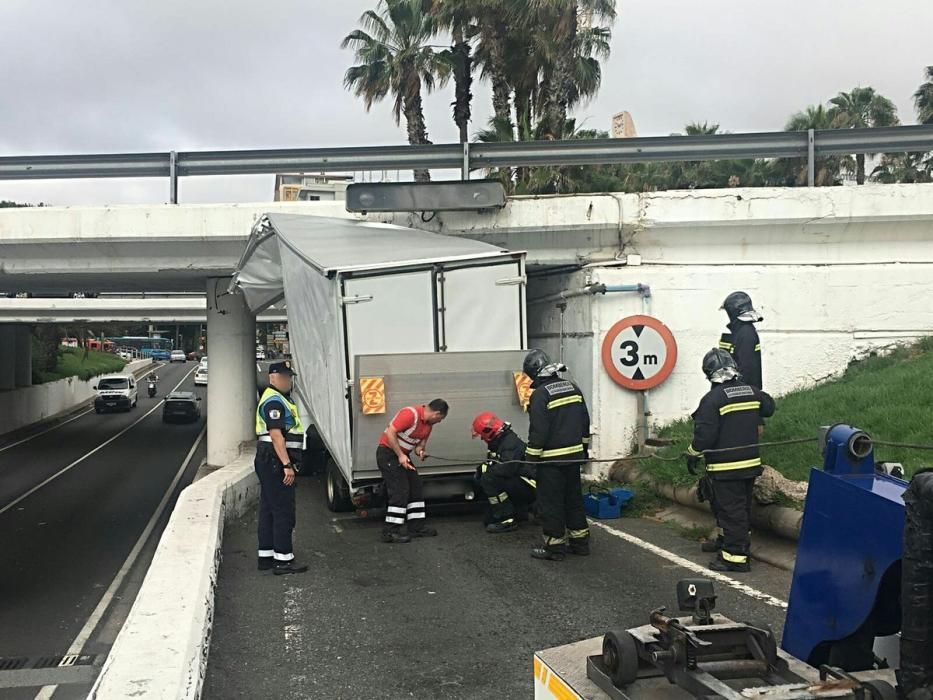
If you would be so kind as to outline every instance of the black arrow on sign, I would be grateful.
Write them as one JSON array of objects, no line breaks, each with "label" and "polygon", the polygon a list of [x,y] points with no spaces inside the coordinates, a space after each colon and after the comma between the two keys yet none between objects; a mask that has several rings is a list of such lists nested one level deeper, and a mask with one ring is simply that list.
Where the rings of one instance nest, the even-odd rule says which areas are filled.
[{"label": "black arrow on sign", "polygon": [[640,369],[641,368],[637,368],[633,374],[632,379],[637,380],[644,380],[644,376]]},{"label": "black arrow on sign", "polygon": [[640,337],[641,334],[644,329],[645,325],[633,325],[632,327],[636,336],[636,337]]}]

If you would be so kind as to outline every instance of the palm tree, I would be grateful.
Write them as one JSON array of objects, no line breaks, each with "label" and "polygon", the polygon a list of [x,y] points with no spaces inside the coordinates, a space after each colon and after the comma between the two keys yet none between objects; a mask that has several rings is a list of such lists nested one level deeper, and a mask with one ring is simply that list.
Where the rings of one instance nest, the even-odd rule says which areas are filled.
[{"label": "palm tree", "polygon": [[[554,41],[553,67],[543,95],[541,117],[546,135],[550,138],[560,138],[563,134],[568,111],[580,98],[593,94],[599,85],[599,76],[593,73],[593,65],[598,66],[597,58],[608,54],[609,29],[598,25],[603,22],[612,22],[616,15],[615,0],[528,0],[530,7],[538,12],[548,37]],[[591,75],[591,87],[587,91],[578,79],[587,74]],[[581,62],[581,57],[594,60]]]},{"label": "palm tree", "polygon": [[885,184],[900,183],[928,183],[933,181],[933,159],[928,158],[926,153],[912,153],[884,154],[878,166],[872,171],[871,176],[874,181]]},{"label": "palm tree", "polygon": [[[833,129],[834,115],[821,105],[810,105],[804,110],[793,114],[784,127],[784,131],[795,131],[824,130]],[[840,184],[841,180],[840,173],[844,168],[851,169],[851,158],[834,156],[816,158],[815,165],[815,177],[814,186],[827,186]],[[807,160],[796,158],[785,160],[775,166],[779,171],[782,167],[788,171],[784,180],[789,184],[800,186],[807,185]]]},{"label": "palm tree", "polygon": [[448,30],[451,35],[452,45],[445,54],[451,66],[455,87],[455,99],[452,104],[454,121],[458,128],[461,143],[469,140],[468,126],[471,118],[472,87],[474,59],[472,52],[471,39],[476,33],[475,19],[477,15],[477,3],[473,0],[423,0],[425,9],[436,18],[440,26]]},{"label": "palm tree", "polygon": [[913,96],[918,119],[921,124],[933,124],[933,66],[927,66],[924,71],[925,81],[917,90]]},{"label": "palm tree", "polygon": [[509,78],[509,62],[514,53],[514,44],[509,44],[513,37],[521,36],[520,21],[526,18],[525,6],[526,0],[474,0],[476,13],[476,29],[478,40],[476,48],[476,58],[482,69],[482,76],[490,81],[492,89],[492,99],[494,118],[501,124],[512,124],[511,95],[512,88]]},{"label": "palm tree", "polygon": [[[429,42],[438,30],[438,20],[424,9],[423,0],[380,0],[379,9],[366,11],[359,20],[363,28],[354,30],[343,39],[341,48],[353,48],[358,63],[347,70],[344,79],[344,86],[363,99],[367,110],[390,94],[394,95],[393,116],[398,124],[403,113],[406,120],[409,145],[430,144],[425,124],[422,99],[422,89],[429,92],[438,84],[445,84],[450,72],[450,64],[444,56],[434,51]],[[430,175],[428,170],[415,170],[415,181],[430,181]]]},{"label": "palm tree", "polygon": [[[835,128],[869,128],[893,126],[899,123],[896,107],[892,101],[878,93],[871,87],[856,87],[850,92],[841,92],[829,101],[832,106],[829,111],[832,117],[832,123]],[[856,184],[862,185],[865,181],[865,154],[860,152],[856,156]]]}]

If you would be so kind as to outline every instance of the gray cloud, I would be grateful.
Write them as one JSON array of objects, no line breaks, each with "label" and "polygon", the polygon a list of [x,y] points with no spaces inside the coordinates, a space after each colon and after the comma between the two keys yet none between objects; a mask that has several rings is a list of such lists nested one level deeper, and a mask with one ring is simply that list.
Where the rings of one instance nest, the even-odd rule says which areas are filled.
[{"label": "gray cloud", "polygon": [[[212,0],[37,2],[6,0],[0,5],[0,25],[8,31],[0,47],[0,96],[0,154],[17,154],[383,144],[403,142],[405,132],[391,121],[389,104],[377,105],[370,114],[342,86],[342,77],[353,56],[338,44],[374,0],[277,0],[265,3]],[[604,68],[604,85],[598,98],[577,112],[589,127],[606,128],[613,112],[629,109],[642,136],[671,133],[692,120],[712,120],[733,131],[778,130],[792,112],[856,85],[872,85],[895,101],[905,122],[914,120],[910,96],[920,80],[922,67],[932,61],[921,39],[910,36],[918,28],[933,26],[933,5],[912,0],[850,0],[846,4],[791,0],[780,5],[709,0],[700,4],[679,0],[622,0],[613,40],[613,56]],[[0,183],[0,197],[69,204],[164,201],[167,184],[157,181]],[[268,200],[271,196],[271,176],[182,181],[182,201]],[[449,88],[426,99],[428,130],[435,142],[454,141]],[[487,87],[478,88],[473,130],[482,129],[489,114]]]}]

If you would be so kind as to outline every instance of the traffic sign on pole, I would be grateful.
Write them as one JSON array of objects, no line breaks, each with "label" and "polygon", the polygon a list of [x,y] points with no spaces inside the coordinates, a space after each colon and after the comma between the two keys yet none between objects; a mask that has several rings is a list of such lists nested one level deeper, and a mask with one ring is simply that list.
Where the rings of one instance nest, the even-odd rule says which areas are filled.
[{"label": "traffic sign on pole", "polygon": [[612,379],[622,387],[633,390],[646,390],[656,387],[668,378],[674,367],[677,357],[677,345],[671,330],[659,320],[650,316],[636,315],[620,320],[611,327],[602,344],[602,360],[604,368]]}]

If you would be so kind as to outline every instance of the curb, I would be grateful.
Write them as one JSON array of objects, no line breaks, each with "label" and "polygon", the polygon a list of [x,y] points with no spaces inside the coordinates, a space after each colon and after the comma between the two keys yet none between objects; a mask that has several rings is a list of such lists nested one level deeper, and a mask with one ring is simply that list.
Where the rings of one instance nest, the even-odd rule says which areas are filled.
[{"label": "curb", "polygon": [[[750,556],[756,560],[786,571],[793,572],[796,558],[796,545],[788,539],[778,537],[770,533],[756,531],[753,532]],[[659,512],[653,517],[663,522],[686,527],[697,527],[708,528],[710,535],[714,532],[716,525],[711,513],[672,502],[668,507]]]},{"label": "curb", "polygon": [[221,556],[224,522],[240,516],[258,498],[258,482],[253,469],[254,449],[249,449],[228,465],[211,473],[184,489],[179,497],[133,606],[88,697],[95,699],[125,698],[196,699],[200,697],[205,675],[213,621],[214,593]]}]

